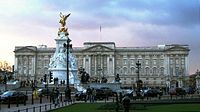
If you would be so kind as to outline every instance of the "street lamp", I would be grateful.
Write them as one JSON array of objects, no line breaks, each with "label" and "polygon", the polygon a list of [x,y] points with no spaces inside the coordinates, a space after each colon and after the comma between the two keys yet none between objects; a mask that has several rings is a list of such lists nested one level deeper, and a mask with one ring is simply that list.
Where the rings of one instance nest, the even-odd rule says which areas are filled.
[{"label": "street lamp", "polygon": [[137,79],[138,82],[140,80],[139,75],[139,70],[141,67],[141,62],[140,64],[139,59],[136,63],[136,68],[138,69],[136,73],[137,73],[137,77],[138,81]]},{"label": "street lamp", "polygon": [[5,91],[7,91],[7,72],[4,71],[4,81],[5,87]]},{"label": "street lamp", "polygon": [[65,42],[63,45],[65,49],[66,47],[67,53],[67,62],[66,60],[67,64],[65,65],[67,65],[66,70],[67,68],[66,72],[67,78],[67,84],[65,92],[65,99],[71,100],[71,90],[69,86],[69,49],[72,48],[72,44],[70,44],[71,41],[68,37],[67,39],[67,45]]},{"label": "street lamp", "polygon": [[141,85],[139,84],[142,83],[142,81],[140,81],[139,75],[139,71],[141,67],[141,62],[140,64],[139,59],[136,63],[137,73],[136,71],[137,75],[137,83],[136,81],[138,90],[139,91]]}]

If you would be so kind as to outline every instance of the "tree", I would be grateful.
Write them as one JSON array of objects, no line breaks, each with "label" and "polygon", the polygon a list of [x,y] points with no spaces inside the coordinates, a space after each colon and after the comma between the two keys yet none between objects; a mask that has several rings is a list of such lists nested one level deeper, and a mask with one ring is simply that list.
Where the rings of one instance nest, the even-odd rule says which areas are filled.
[{"label": "tree", "polygon": [[12,77],[12,71],[11,73],[12,69],[11,65],[7,64],[9,63],[5,61],[0,61],[0,83],[4,83],[8,81],[6,80],[10,80]]},{"label": "tree", "polygon": [[7,61],[0,61],[0,71],[2,71],[11,72],[12,70],[12,66],[10,65],[9,64]]}]

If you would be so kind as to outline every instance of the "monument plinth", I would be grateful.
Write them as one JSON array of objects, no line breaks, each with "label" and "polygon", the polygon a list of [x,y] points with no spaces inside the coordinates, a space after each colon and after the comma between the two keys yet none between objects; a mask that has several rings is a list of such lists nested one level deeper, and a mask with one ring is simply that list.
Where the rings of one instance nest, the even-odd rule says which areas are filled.
[{"label": "monument plinth", "polygon": [[66,49],[64,46],[69,40],[72,41],[69,38],[68,28],[66,26],[66,21],[70,14],[66,15],[64,15],[61,13],[60,12],[60,17],[61,17],[59,22],[61,25],[58,32],[58,37],[55,39],[56,43],[56,50],[54,54],[50,60],[49,67],[49,71],[51,71],[53,76],[53,78],[58,78],[58,83],[60,84],[61,81],[63,81],[67,82],[67,52],[68,50],[68,61],[69,69],[68,67],[69,79],[69,84],[74,84],[78,85],[80,84],[80,80],[78,79],[77,72],[78,71],[77,66],[77,61],[74,55],[71,53],[72,49],[73,48],[70,48],[67,50]]}]

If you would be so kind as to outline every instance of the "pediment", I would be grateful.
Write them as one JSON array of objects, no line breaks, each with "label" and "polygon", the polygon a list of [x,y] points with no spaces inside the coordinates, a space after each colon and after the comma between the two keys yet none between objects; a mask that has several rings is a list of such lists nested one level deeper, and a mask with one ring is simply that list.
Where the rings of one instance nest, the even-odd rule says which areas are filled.
[{"label": "pediment", "polygon": [[176,46],[166,49],[166,51],[190,51],[190,49],[185,47],[179,46]]},{"label": "pediment", "polygon": [[113,49],[105,46],[99,45],[95,45],[97,46],[94,46],[87,48],[82,51],[86,52],[112,52],[115,50]]},{"label": "pediment", "polygon": [[37,50],[37,48],[33,46],[25,46],[23,47],[15,47],[15,51],[13,52],[24,52],[22,53],[27,52],[36,52]]}]

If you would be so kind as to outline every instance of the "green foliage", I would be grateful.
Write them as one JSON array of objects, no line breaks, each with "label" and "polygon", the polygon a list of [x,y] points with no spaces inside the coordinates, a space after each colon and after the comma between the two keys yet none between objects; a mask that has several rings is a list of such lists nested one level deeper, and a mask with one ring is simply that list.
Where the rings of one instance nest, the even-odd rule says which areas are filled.
[{"label": "green foliage", "polygon": [[[200,108],[199,104],[172,104],[162,105],[157,104],[153,105],[149,105],[144,108],[146,109],[137,109],[143,105],[138,105],[132,106],[129,112],[200,112]],[[78,103],[80,104],[76,104],[69,106],[65,107],[51,111],[49,112],[116,112],[115,109],[115,103]],[[121,106],[120,105],[119,112],[123,112],[123,110]],[[133,107],[137,107],[138,108],[133,108]]]}]

